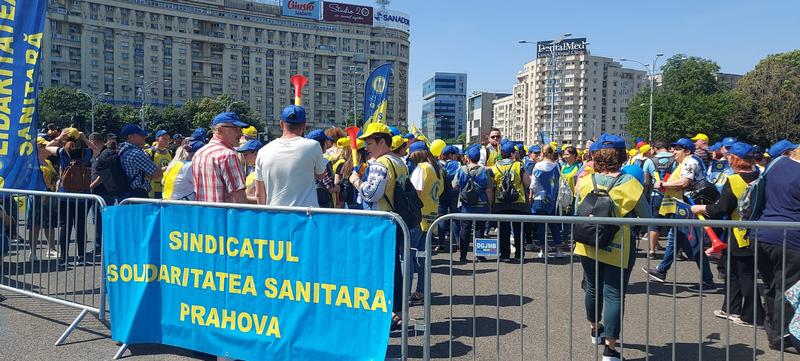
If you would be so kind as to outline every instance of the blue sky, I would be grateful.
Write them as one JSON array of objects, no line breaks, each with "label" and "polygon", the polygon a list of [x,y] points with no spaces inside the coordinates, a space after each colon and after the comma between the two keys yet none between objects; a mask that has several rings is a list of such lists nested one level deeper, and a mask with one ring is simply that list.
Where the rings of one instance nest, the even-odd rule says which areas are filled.
[{"label": "blue sky", "polygon": [[[743,74],[750,70],[766,55],[800,48],[800,0],[769,1],[716,0],[632,1],[559,1],[393,0],[389,8],[409,13],[411,21],[411,46],[409,80],[409,119],[415,123],[421,116],[422,83],[437,71],[468,73],[468,94],[475,90],[510,91],[515,81],[514,76],[524,63],[534,57],[535,46],[516,44],[521,39],[535,41],[552,39],[567,31],[575,37],[586,37],[592,54],[614,58],[629,58],[649,63],[657,52],[664,52],[667,57],[680,53],[711,59],[719,64],[722,72]],[[348,2],[376,6],[374,1],[354,0]]]}]

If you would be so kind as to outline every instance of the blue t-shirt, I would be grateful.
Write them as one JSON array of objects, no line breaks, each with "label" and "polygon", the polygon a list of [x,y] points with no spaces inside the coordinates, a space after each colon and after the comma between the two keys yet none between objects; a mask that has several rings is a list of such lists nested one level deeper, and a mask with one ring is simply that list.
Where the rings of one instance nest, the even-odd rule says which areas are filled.
[{"label": "blue t-shirt", "polygon": [[[765,176],[766,183],[765,192],[765,207],[758,221],[771,221],[800,222],[800,163],[787,157],[785,158],[777,159]],[[775,245],[783,245],[784,230],[776,229],[756,229],[756,236],[750,238],[754,240],[757,235],[757,241]],[[796,229],[786,230],[786,247],[800,251],[800,230]]]}]

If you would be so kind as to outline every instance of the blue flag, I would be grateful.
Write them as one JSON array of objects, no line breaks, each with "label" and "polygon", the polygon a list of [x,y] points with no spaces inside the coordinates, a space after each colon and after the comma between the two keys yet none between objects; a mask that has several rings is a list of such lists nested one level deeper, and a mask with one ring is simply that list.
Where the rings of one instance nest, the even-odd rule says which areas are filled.
[{"label": "blue flag", "polygon": [[363,121],[365,125],[373,122],[384,123],[388,106],[387,96],[392,69],[391,62],[380,66],[372,71],[365,85],[365,96],[363,117]]},{"label": "blue flag", "polygon": [[[702,227],[676,227],[676,241],[681,242],[686,241],[691,249],[692,251],[692,256],[695,257],[699,254],[701,247],[703,238]],[[676,201],[676,211],[672,218],[679,219],[695,219],[695,217],[691,211],[691,205],[681,201]]]},{"label": "blue flag", "polygon": [[45,185],[38,164],[36,141],[37,130],[36,107],[38,88],[40,49],[42,42],[46,5],[44,0],[19,0],[15,2],[7,2],[2,5],[0,12],[0,187],[5,188],[36,190],[45,190]]}]

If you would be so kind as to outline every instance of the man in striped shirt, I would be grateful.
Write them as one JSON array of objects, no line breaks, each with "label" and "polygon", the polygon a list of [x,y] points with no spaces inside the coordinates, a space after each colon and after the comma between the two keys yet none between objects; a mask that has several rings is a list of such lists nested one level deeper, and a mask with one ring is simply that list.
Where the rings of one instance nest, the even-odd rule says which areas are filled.
[{"label": "man in striped shirt", "polygon": [[192,162],[192,170],[197,201],[235,203],[247,203],[245,176],[244,169],[234,147],[238,145],[239,139],[242,135],[242,128],[248,125],[242,122],[234,112],[224,112],[217,115],[212,122],[213,136],[208,144],[195,153]]}]

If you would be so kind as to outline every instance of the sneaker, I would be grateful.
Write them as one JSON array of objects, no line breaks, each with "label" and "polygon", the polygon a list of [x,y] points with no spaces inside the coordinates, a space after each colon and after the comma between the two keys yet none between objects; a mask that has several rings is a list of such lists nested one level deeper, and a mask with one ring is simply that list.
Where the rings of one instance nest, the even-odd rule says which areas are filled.
[{"label": "sneaker", "polygon": [[666,273],[664,273],[655,268],[649,269],[645,267],[642,267],[643,272],[644,272],[650,276],[650,278],[662,283],[666,281]]},{"label": "sneaker", "polygon": [[78,257],[75,263],[75,266],[82,266],[86,265],[86,261],[84,257]]},{"label": "sneaker", "polygon": [[538,253],[538,258],[543,258],[545,257],[543,249],[542,251],[541,249]]},{"label": "sneaker", "polygon": [[603,352],[603,356],[602,360],[605,361],[620,361],[622,360],[621,356],[619,352],[615,350],[610,348],[606,345]]},{"label": "sneaker", "polygon": [[604,337],[602,336],[601,335],[604,330],[604,329],[603,325],[600,325],[597,330],[591,330],[591,340],[590,342],[595,345],[602,345],[604,342]]},{"label": "sneaker", "polygon": [[482,256],[477,256],[476,258],[477,262],[488,262],[488,259],[486,257]]},{"label": "sneaker", "polygon": [[740,318],[740,316],[735,314],[727,314],[725,311],[721,310],[714,310],[713,313],[716,317],[723,319],[726,319],[735,320]]},{"label": "sneaker", "polygon": [[647,256],[648,259],[651,260],[656,260],[657,258],[657,254],[654,252],[649,252]]},{"label": "sneaker", "polygon": [[58,256],[59,255],[57,250],[51,249],[48,252],[48,257],[53,258],[57,258]]},{"label": "sneaker", "polygon": [[[702,293],[716,293],[717,291],[717,287],[715,284],[711,283],[712,284],[703,284],[702,287]],[[692,292],[699,293],[701,292],[700,286],[698,283],[697,285],[693,285],[688,288],[688,290]]]},{"label": "sneaker", "polygon": [[555,258],[562,258],[563,256],[563,252],[561,248],[557,248],[555,255]]}]

